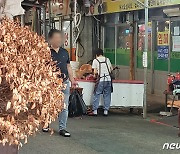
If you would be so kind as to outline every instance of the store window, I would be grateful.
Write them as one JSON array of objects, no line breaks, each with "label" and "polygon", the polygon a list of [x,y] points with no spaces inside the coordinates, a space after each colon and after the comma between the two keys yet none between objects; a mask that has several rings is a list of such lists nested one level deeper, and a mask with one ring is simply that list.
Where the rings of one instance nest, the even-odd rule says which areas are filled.
[{"label": "store window", "polygon": [[105,27],[104,31],[105,35],[104,40],[104,48],[105,56],[106,56],[110,59],[112,64],[115,64],[115,27]]},{"label": "store window", "polygon": [[117,27],[117,48],[116,53],[117,51],[116,57],[116,61],[117,65],[120,65],[129,66],[130,58],[130,30],[129,26],[119,26],[121,27]]},{"label": "store window", "polygon": [[169,21],[157,21],[157,28],[156,33],[157,37],[155,39],[155,44],[154,61],[154,68],[155,70],[164,71],[168,71],[168,61],[170,45],[170,36]]},{"label": "store window", "polygon": [[[144,51],[145,45],[145,24],[138,24],[138,34],[137,47],[138,51],[137,49],[137,68],[143,68],[142,61],[142,55]],[[148,27],[148,68],[150,68],[151,64],[150,66],[151,62],[151,55],[152,39],[152,22],[149,22]]]},{"label": "store window", "polygon": [[[145,24],[139,24],[138,27],[138,51],[144,52],[142,51],[144,51],[145,43],[144,45],[145,39]],[[151,51],[151,39],[152,41],[151,37],[152,31],[152,27],[151,22],[149,22],[148,35],[148,51]]]},{"label": "store window", "polygon": [[172,43],[171,49],[172,49],[171,53],[170,66],[170,71],[173,72],[180,72],[180,21],[172,21],[171,24],[172,29],[171,33]]}]

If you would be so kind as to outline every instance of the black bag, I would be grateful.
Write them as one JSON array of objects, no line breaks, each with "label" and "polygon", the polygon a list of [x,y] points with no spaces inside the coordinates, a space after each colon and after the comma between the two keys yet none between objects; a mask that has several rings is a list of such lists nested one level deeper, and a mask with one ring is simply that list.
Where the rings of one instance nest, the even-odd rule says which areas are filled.
[{"label": "black bag", "polygon": [[68,109],[69,113],[69,117],[76,117],[84,115],[88,114],[87,113],[87,107],[82,97],[82,96],[77,89],[73,89],[75,90],[71,93],[69,100],[69,105]]}]

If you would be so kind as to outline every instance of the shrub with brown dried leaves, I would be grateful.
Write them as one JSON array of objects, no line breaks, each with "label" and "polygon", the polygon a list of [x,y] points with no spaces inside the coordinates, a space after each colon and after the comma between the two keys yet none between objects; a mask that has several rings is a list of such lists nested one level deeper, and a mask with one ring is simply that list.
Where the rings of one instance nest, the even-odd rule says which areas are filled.
[{"label": "shrub with brown dried leaves", "polygon": [[50,50],[47,43],[45,42],[44,38],[39,36],[35,33],[31,32],[28,27],[22,27],[17,23],[7,19],[3,19],[0,24],[0,142],[4,145],[7,143],[11,144],[22,145],[21,141],[24,140],[26,144],[28,136],[34,134],[38,130],[39,126],[46,127],[53,121],[57,118],[58,114],[62,110],[63,106],[63,96],[62,92],[61,92],[63,88],[62,79],[58,78],[58,74],[61,72],[57,72],[55,64],[51,59]]}]

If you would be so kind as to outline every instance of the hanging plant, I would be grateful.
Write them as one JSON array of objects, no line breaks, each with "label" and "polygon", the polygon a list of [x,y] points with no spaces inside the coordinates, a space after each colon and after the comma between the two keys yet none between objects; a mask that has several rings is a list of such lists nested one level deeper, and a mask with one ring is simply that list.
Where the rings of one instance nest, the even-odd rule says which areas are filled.
[{"label": "hanging plant", "polygon": [[46,127],[53,121],[57,118],[58,114],[62,110],[63,106],[63,94],[61,91],[63,88],[62,79],[58,78],[59,72],[57,73],[55,63],[51,59],[50,50],[47,43],[45,42],[44,38],[39,36],[35,33],[31,32],[28,27],[21,27],[18,23],[4,18],[0,24],[0,142],[4,145],[7,143],[11,144],[22,145],[21,141],[24,140],[26,144],[28,136],[32,135],[38,130],[39,126]]}]

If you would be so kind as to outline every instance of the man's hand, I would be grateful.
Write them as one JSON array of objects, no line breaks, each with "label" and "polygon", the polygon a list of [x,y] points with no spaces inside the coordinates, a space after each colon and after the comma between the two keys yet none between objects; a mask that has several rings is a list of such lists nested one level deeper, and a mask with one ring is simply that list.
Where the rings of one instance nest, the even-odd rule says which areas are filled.
[{"label": "man's hand", "polygon": [[77,84],[78,85],[77,81],[75,81],[74,78],[71,82],[71,86],[72,88],[76,88]]},{"label": "man's hand", "polygon": [[77,84],[78,86],[77,80],[76,82],[73,76],[73,72],[70,64],[67,64],[68,74],[69,72],[69,78],[71,82],[71,86],[72,88],[76,88]]}]

